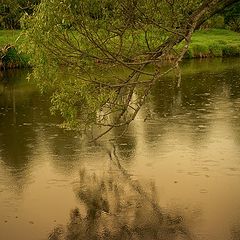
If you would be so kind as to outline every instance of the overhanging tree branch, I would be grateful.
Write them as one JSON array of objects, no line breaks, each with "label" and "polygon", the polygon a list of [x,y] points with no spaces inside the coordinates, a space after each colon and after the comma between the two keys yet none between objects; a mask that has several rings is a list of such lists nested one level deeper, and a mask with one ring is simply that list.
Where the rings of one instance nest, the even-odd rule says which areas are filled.
[{"label": "overhanging tree branch", "polygon": [[[71,127],[76,128],[80,126],[89,127],[86,125],[109,126],[96,139],[102,136],[115,127],[126,126],[134,119],[144,103],[153,86],[164,75],[176,68],[188,49],[193,32],[201,26],[204,21],[223,9],[239,1],[240,0],[207,0],[203,1],[193,0],[173,1],[115,0],[113,4],[110,0],[96,2],[94,7],[90,0],[80,1],[71,0],[51,1],[43,0],[34,16],[30,22],[30,27],[27,32],[32,52],[36,53],[33,59],[35,66],[34,76],[41,81],[42,75],[46,69],[51,73],[53,67],[59,69],[55,72],[66,72],[76,78],[61,80],[61,76],[52,85],[51,80],[43,82],[47,85],[51,85],[54,95],[55,110],[60,110]],[[169,69],[162,71],[162,62],[171,55],[174,59]]]}]

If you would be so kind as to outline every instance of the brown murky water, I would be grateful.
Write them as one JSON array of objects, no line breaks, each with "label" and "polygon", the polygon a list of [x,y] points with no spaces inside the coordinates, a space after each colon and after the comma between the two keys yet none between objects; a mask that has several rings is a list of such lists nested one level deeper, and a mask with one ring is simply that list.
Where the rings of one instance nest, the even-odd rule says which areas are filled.
[{"label": "brown murky water", "polygon": [[[193,234],[195,239],[240,239],[232,232],[240,232],[240,59],[215,59],[200,61],[186,61],[183,66],[182,84],[180,89],[176,91],[174,78],[170,77],[157,84],[152,93],[147,104],[138,117],[130,126],[129,130],[125,136],[117,140],[116,150],[122,164],[131,175],[132,179],[138,179],[141,183],[155,182],[160,206],[164,211],[180,214],[185,220]],[[61,121],[56,117],[50,116],[48,98],[40,95],[38,91],[26,81],[26,71],[12,71],[1,74],[0,89],[0,240],[13,240],[17,239],[34,240],[46,239],[49,232],[58,224],[66,224],[69,218],[69,211],[80,204],[74,190],[79,180],[79,169],[84,166],[90,173],[99,172],[108,168],[109,159],[108,153],[112,146],[104,139],[98,146],[87,144],[79,134],[59,129],[55,124]],[[116,129],[111,133],[111,137],[119,135],[120,131]]]}]

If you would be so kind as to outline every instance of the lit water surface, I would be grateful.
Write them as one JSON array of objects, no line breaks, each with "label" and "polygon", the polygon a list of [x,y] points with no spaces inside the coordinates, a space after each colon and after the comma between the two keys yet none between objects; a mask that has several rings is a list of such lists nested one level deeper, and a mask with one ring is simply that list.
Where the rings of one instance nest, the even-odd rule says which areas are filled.
[{"label": "lit water surface", "polygon": [[[196,239],[231,239],[231,229],[240,229],[240,59],[217,59],[200,61],[188,61],[184,63],[181,87],[179,91],[174,88],[174,79],[170,77],[157,84],[150,97],[146,106],[130,126],[129,130],[125,136],[117,140],[117,152],[125,168],[136,178],[142,182],[155,181],[159,197],[160,206],[167,211],[179,212],[186,220],[193,232]],[[50,116],[48,98],[40,95],[34,87],[26,82],[26,71],[10,71],[0,75],[1,80],[0,85],[0,240],[13,240],[18,239],[31,240],[46,239],[49,232],[58,224],[66,224],[69,217],[69,211],[80,204],[73,190],[78,178],[79,167],[85,166],[91,172],[105,169],[109,161],[107,151],[108,145],[105,140],[98,146],[83,143],[82,137],[76,133],[63,130],[54,125],[61,121],[56,117]],[[115,129],[110,135],[114,136],[120,134],[119,130]]]}]

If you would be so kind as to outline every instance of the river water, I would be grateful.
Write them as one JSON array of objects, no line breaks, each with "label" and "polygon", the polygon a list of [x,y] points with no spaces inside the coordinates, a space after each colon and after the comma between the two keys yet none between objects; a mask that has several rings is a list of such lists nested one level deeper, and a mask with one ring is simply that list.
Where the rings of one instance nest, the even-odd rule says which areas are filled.
[{"label": "river water", "polygon": [[[219,239],[239,239],[240,225],[240,59],[211,59],[205,60],[184,61],[182,68],[182,80],[180,89],[176,90],[174,78],[170,76],[157,84],[152,92],[148,102],[131,125],[124,136],[116,140],[116,151],[125,169],[131,174],[132,178],[137,179],[142,183],[154,182],[158,194],[159,204],[164,211],[180,214],[192,232],[195,239],[207,239],[212,240]],[[104,140],[98,145],[87,143],[80,134],[59,128],[57,124],[62,120],[58,117],[51,116],[49,112],[49,100],[47,96],[42,96],[37,89],[26,80],[27,71],[18,70],[0,73],[0,210],[0,240],[35,240],[47,239],[48,235],[55,226],[61,224],[65,225],[68,221],[70,210],[81,205],[74,188],[79,181],[79,169],[84,167],[91,173],[100,172],[108,167],[111,144]],[[120,134],[119,130],[115,128],[110,137]]]}]

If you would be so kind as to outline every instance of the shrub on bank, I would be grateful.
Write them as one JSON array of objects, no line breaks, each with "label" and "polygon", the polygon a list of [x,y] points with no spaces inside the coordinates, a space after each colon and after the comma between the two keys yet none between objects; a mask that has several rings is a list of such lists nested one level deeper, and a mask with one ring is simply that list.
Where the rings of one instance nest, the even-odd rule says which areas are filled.
[{"label": "shrub on bank", "polygon": [[28,67],[29,65],[29,57],[21,53],[13,46],[7,45],[0,50],[0,57],[1,55],[0,64],[0,69],[10,69],[15,68]]}]

